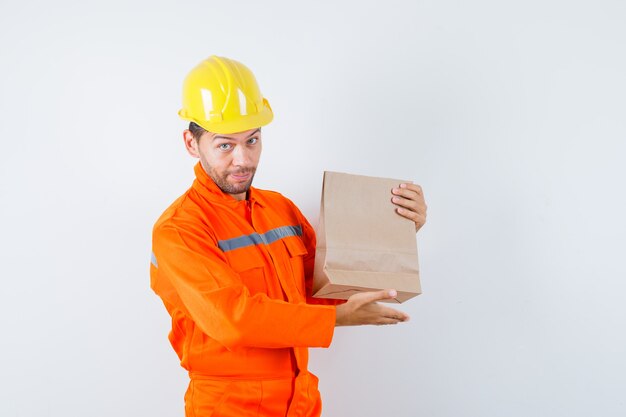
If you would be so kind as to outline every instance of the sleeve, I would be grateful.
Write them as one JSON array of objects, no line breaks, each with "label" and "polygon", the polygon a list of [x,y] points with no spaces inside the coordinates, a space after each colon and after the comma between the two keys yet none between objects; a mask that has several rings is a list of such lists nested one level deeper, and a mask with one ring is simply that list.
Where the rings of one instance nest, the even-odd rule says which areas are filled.
[{"label": "sleeve", "polygon": [[236,272],[230,267],[211,236],[196,226],[162,225],[153,232],[153,265],[155,277],[153,288],[165,303],[175,304],[189,315],[203,332],[229,349],[240,347],[280,348],[285,347],[327,347],[331,344],[335,323],[335,308],[328,306],[313,306],[305,303],[295,304],[269,298],[264,294],[251,295]]},{"label": "sleeve", "polygon": [[315,262],[316,244],[316,236],[313,228],[301,212],[298,211],[303,231],[302,238],[306,248],[307,254],[303,260],[304,264],[306,297],[307,303],[319,305],[330,305],[332,306],[342,304],[346,302],[346,300],[334,299],[316,298],[312,296],[313,280],[313,274]]}]

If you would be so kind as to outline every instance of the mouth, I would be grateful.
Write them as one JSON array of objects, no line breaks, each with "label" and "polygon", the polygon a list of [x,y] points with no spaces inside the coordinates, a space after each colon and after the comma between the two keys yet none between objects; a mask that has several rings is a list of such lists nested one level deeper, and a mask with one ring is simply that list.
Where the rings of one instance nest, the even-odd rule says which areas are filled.
[{"label": "mouth", "polygon": [[230,175],[235,181],[240,182],[246,181],[250,179],[252,175],[252,173],[250,172],[241,172],[237,173],[231,173]]}]

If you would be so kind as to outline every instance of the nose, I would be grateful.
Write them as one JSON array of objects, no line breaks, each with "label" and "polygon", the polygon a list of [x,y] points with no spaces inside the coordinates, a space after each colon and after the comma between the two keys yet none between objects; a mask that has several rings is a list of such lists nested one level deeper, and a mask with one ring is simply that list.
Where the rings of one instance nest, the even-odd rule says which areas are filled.
[{"label": "nose", "polygon": [[236,146],[232,154],[233,158],[232,163],[236,166],[248,166],[251,161],[250,155],[248,150],[243,146]]}]

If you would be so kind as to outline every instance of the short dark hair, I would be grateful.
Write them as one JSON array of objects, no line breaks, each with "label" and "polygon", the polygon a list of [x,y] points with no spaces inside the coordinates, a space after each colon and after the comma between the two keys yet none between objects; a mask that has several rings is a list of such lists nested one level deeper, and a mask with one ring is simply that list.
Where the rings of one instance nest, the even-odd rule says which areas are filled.
[{"label": "short dark hair", "polygon": [[194,122],[190,122],[189,125],[189,129],[191,133],[196,140],[197,141],[199,141],[201,136],[207,131],[199,125]]}]

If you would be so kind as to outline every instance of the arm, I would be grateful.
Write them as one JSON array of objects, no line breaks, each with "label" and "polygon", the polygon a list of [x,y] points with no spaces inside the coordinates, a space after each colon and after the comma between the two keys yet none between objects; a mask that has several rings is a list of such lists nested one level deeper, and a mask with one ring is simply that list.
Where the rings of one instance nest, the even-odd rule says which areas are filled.
[{"label": "arm", "polygon": [[156,260],[156,282],[152,287],[166,302],[180,304],[180,308],[188,314],[204,333],[230,349],[243,346],[271,348],[307,346],[312,347],[326,347],[331,343],[335,321],[335,311],[333,307],[308,305],[304,303],[297,304],[271,299],[264,294],[251,295],[236,272],[226,262],[224,256],[210,236],[193,226],[166,225],[154,230],[153,249]]}]

